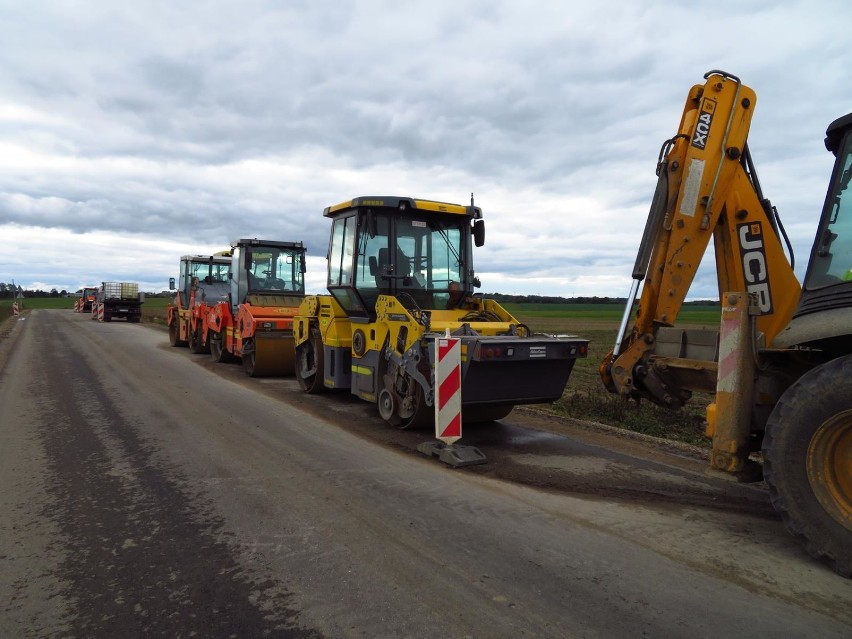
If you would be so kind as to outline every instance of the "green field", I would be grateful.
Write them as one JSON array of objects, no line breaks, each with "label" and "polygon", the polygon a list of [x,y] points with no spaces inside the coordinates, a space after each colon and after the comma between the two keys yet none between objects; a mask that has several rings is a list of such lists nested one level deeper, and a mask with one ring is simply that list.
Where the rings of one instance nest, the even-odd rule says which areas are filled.
[{"label": "green field", "polygon": [[[589,357],[577,361],[564,396],[551,407],[554,412],[576,418],[597,421],[651,435],[674,439],[705,446],[708,441],[703,437],[705,408],[711,396],[696,396],[684,410],[672,411],[646,403],[627,402],[607,392],[601,381],[598,369],[603,358],[612,350],[623,309],[615,304],[508,304],[504,306],[520,321],[529,326],[533,331],[554,334],[574,334],[590,340]],[[678,319],[678,323],[696,326],[719,327],[720,308],[711,306],[685,306]],[[167,307],[172,297],[148,297],[143,307],[143,321],[165,325]],[[24,309],[45,308],[65,308],[72,312],[74,298],[33,298],[23,300]],[[11,300],[0,300],[0,322],[11,314]]]},{"label": "green field", "polygon": [[[25,298],[19,301],[19,305],[24,311],[34,309],[67,309],[72,312],[76,298],[54,297],[42,297],[38,298]],[[166,310],[169,303],[173,298],[169,297],[147,297],[143,306],[143,321],[165,324]],[[12,307],[13,299],[0,299],[0,323],[12,315]]]},{"label": "green field", "polygon": [[[25,298],[19,301],[19,308],[23,310],[48,308],[46,309],[60,309],[64,308],[73,309],[75,298],[51,297],[45,297],[43,298]],[[14,300],[10,298],[0,299],[0,321],[4,320],[12,315],[12,305]]]}]

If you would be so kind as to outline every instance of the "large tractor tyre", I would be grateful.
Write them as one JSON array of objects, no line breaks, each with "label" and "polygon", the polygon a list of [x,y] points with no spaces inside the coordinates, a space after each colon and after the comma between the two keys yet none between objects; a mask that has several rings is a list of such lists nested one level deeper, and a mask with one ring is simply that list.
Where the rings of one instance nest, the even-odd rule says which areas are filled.
[{"label": "large tractor tyre", "polygon": [[296,347],[295,375],[302,390],[308,393],[318,393],[325,389],[323,381],[324,375],[324,359],[322,339],[318,328],[311,326],[309,339]]},{"label": "large tractor tyre", "polygon": [[188,343],[190,352],[194,354],[202,354],[210,352],[209,345],[209,339],[206,345],[201,343],[201,329],[198,325],[195,330],[190,330]]},{"label": "large tractor tyre", "polygon": [[784,393],[769,418],[763,443],[764,475],[773,505],[781,515],[785,525],[792,534],[803,539],[809,554],[816,558],[826,557],[838,574],[848,578],[852,577],[852,355],[833,360],[806,373]]},{"label": "large tractor tyre", "polygon": [[232,361],[233,357],[223,346],[223,338],[221,333],[210,331],[208,342],[210,346],[210,352],[212,360],[219,363],[226,363]]}]

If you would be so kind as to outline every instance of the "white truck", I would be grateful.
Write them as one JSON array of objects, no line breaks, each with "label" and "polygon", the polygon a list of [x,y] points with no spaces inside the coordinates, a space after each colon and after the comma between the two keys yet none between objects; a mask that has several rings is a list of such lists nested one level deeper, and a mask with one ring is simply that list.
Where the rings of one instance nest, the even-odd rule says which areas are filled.
[{"label": "white truck", "polygon": [[93,309],[93,318],[102,321],[110,321],[116,317],[124,318],[129,322],[137,323],[141,321],[142,311],[142,305],[144,301],[144,293],[139,292],[137,283],[123,282],[103,282],[98,290],[96,305]]}]

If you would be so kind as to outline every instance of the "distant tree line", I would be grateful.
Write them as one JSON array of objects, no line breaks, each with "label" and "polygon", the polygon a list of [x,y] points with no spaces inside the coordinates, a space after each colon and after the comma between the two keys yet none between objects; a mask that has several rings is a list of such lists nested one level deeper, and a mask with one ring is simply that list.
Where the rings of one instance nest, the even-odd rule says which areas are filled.
[{"label": "distant tree line", "polygon": [[[68,291],[64,289],[60,290],[53,288],[49,291],[44,291],[40,289],[29,289],[14,285],[0,282],[0,299],[16,297],[19,292],[26,298],[43,298],[73,296],[81,293],[81,290],[72,291]],[[160,292],[145,292],[145,297],[172,297],[176,294],[172,291],[165,290]]]},{"label": "distant tree line", "polygon": [[[626,298],[620,297],[583,296],[566,298],[567,297],[532,295],[510,295],[498,293],[486,293],[482,296],[500,302],[535,304],[610,304],[623,306],[627,302]],[[719,300],[693,300],[684,302],[684,305],[709,306],[719,306]]]},{"label": "distant tree line", "polygon": [[9,298],[16,297],[18,293],[22,293],[24,297],[33,298],[60,297],[65,297],[68,293],[65,289],[59,290],[54,288],[49,291],[26,289],[15,285],[0,282],[0,298]]},{"label": "distant tree line", "polygon": [[[497,293],[486,293],[482,296],[501,302],[532,304],[610,304],[623,306],[626,302],[626,298],[620,297],[581,296],[577,297],[544,296],[540,295],[513,295]],[[64,289],[60,290],[53,288],[49,291],[26,289],[10,284],[0,282],[0,298],[6,298],[15,297],[18,292],[29,298],[60,297],[68,296],[69,292]],[[719,306],[719,300],[694,300],[685,302],[684,305]],[[170,291],[163,291],[159,292],[145,292],[146,297],[171,297],[175,293]]]}]

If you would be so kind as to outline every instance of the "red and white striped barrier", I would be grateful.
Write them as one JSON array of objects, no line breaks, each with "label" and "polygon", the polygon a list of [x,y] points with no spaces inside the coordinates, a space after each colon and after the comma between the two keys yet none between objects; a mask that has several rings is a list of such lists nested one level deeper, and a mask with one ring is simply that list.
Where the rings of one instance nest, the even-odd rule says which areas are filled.
[{"label": "red and white striped barrier", "polygon": [[104,321],[105,314],[104,305],[103,303],[97,303],[97,321],[102,322]]},{"label": "red and white striped barrier", "polygon": [[13,302],[12,309],[13,315],[18,317],[19,313],[19,307],[17,302]]},{"label": "red and white striped barrier", "polygon": [[748,424],[754,390],[755,362],[751,356],[742,356],[751,349],[753,337],[749,312],[750,298],[746,292],[722,294],[722,301],[717,385],[714,406],[708,409],[708,417],[712,415],[712,424],[708,418],[708,432],[712,435],[711,468],[736,473],[747,471],[750,466],[748,456],[752,442],[747,428],[743,428],[743,424]]},{"label": "red and white striped barrier", "polygon": [[741,318],[736,312],[736,307],[730,307],[726,306],[721,319],[720,338],[717,375],[717,392],[736,392],[742,383],[742,371],[739,365],[741,342]]},{"label": "red and white striped barrier", "polygon": [[438,337],[436,347],[437,355],[435,369],[436,390],[435,405],[435,416],[436,438],[450,446],[462,437],[461,396],[461,342],[460,338]]},{"label": "red and white striped barrier", "polygon": [[445,337],[435,337],[435,419],[436,437],[438,441],[421,443],[417,447],[420,452],[429,456],[436,456],[443,462],[454,467],[462,467],[486,463],[486,456],[477,447],[455,444],[462,436],[461,339],[450,337],[448,330]]}]

